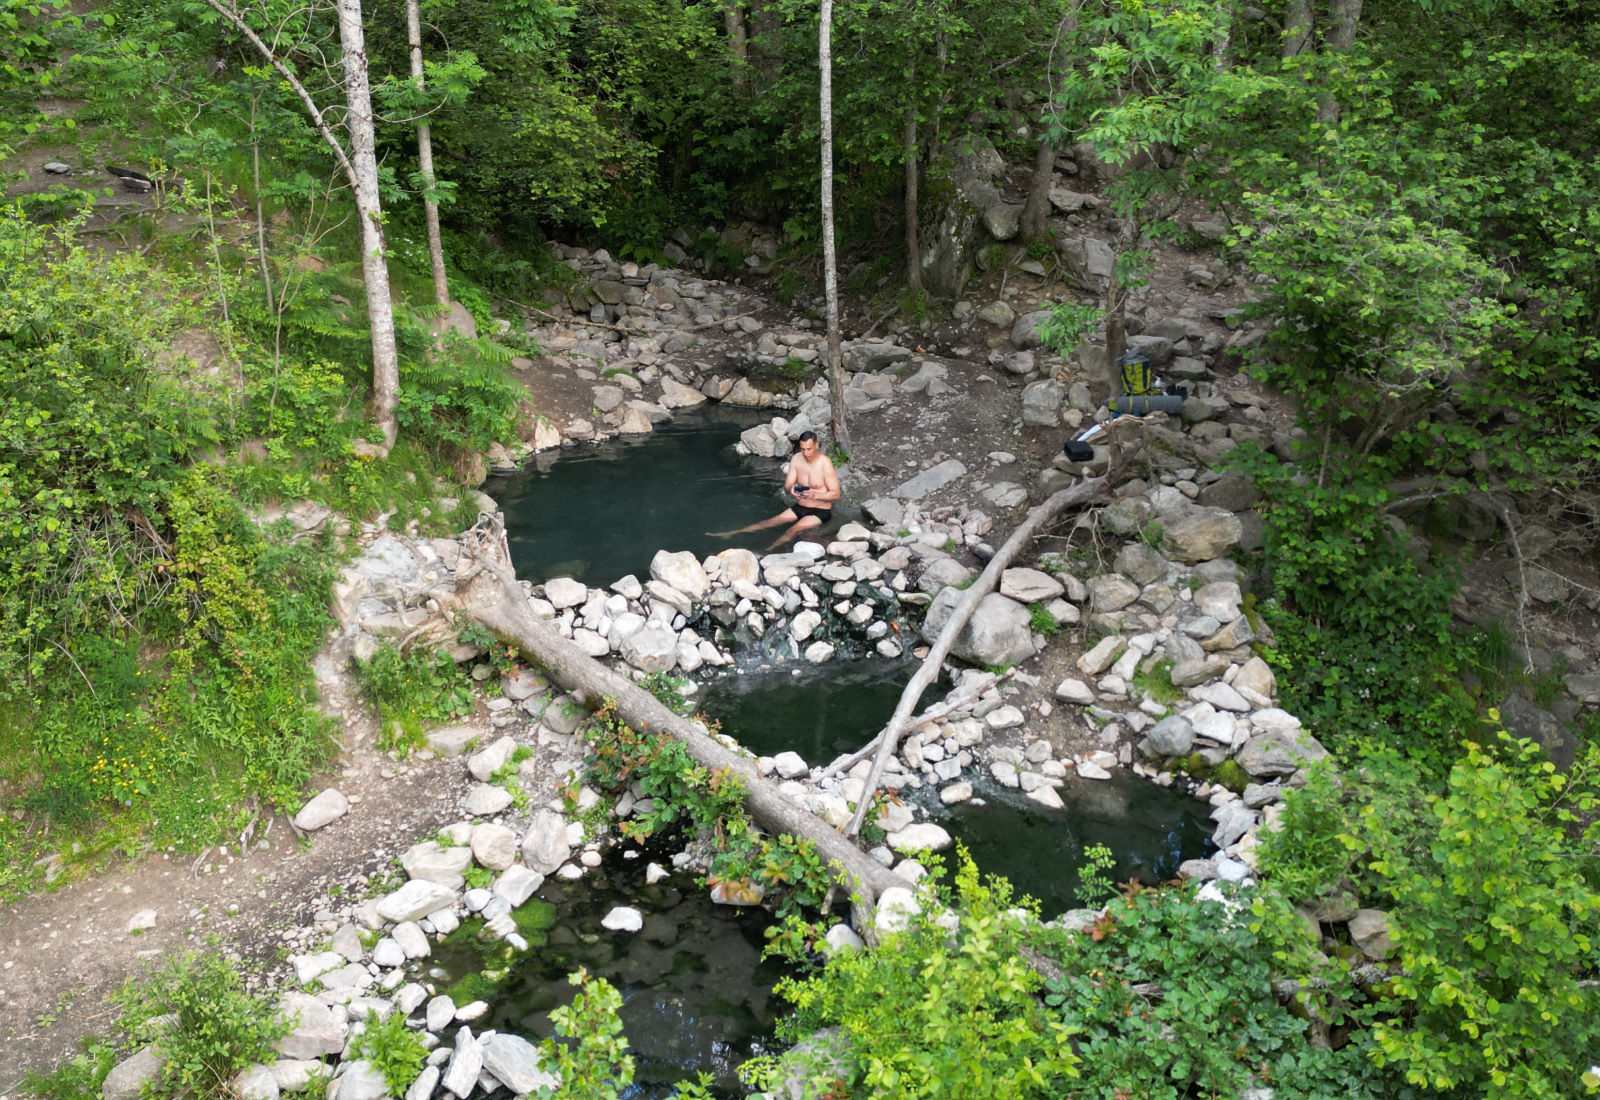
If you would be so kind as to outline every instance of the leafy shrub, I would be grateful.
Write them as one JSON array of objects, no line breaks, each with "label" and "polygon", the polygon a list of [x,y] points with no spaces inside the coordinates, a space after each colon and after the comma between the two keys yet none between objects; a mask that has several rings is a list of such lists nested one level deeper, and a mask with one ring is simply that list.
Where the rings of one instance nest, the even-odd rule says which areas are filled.
[{"label": "leafy shrub", "polygon": [[[248,993],[238,968],[218,954],[209,952],[177,955],[142,977],[129,980],[114,998],[123,1014],[122,1027],[137,1044],[155,1042],[163,1058],[162,1083],[171,1094],[190,1093],[208,1099],[232,1096],[232,1079],[244,1066],[272,1059],[274,1043],[288,1032],[289,1024],[275,1013],[275,1005],[265,998]],[[161,1018],[175,1015],[175,1021]]]},{"label": "leafy shrub", "polygon": [[1600,933],[1600,883],[1596,877],[1599,751],[1591,747],[1572,775],[1558,775],[1534,745],[1504,737],[1493,747],[1470,745],[1451,770],[1445,790],[1426,799],[1411,828],[1408,820],[1363,809],[1361,831],[1372,850],[1372,866],[1390,897],[1399,971],[1392,985],[1399,1004],[1374,1027],[1377,1064],[1394,1064],[1413,1085],[1492,1098],[1573,1096],[1600,1040],[1600,999],[1591,980]]},{"label": "leafy shrub", "polygon": [[445,650],[403,652],[386,642],[367,660],[358,665],[357,679],[364,698],[379,711],[380,731],[377,743],[380,749],[398,749],[404,754],[423,746],[425,739],[425,726],[460,716],[471,710],[472,698],[466,680]]},{"label": "leafy shrub", "polygon": [[1248,444],[1235,450],[1234,464],[1252,476],[1265,497],[1266,562],[1277,597],[1256,605],[1277,634],[1276,646],[1264,655],[1277,669],[1283,704],[1336,749],[1396,746],[1442,770],[1459,742],[1474,729],[1473,707],[1455,678],[1470,646],[1453,628],[1448,604],[1458,580],[1449,570],[1424,571],[1401,547],[1380,513],[1388,492],[1380,483],[1344,479],[1329,487],[1297,483],[1290,469]]},{"label": "leafy shrub", "polygon": [[366,1029],[352,1043],[345,1057],[365,1059],[382,1074],[390,1095],[400,1097],[417,1077],[427,1059],[428,1049],[417,1034],[407,1027],[405,1014],[395,1011],[380,1021],[370,1016]]},{"label": "leafy shrub", "polygon": [[497,442],[513,442],[517,406],[525,394],[506,369],[512,352],[482,338],[478,341],[452,340],[443,352],[408,356],[401,364],[401,385],[397,415],[402,432],[416,445],[438,449],[482,451]]},{"label": "leafy shrub", "polygon": [[696,762],[682,743],[668,736],[639,733],[618,718],[614,701],[607,701],[580,730],[591,746],[588,779],[604,789],[615,791],[635,782],[654,805],[650,813],[620,823],[622,833],[639,841],[660,830],[679,824],[713,846],[710,881],[742,885],[752,881],[775,894],[767,899],[775,903],[780,913],[821,904],[832,878],[811,843],[788,836],[768,837],[760,834],[744,810],[744,786],[740,776],[730,770],[712,770]]},{"label": "leafy shrub", "polygon": [[[840,1026],[849,1036],[854,1075],[851,1081],[815,1080],[806,1095],[923,1097],[956,1095],[1002,1099],[1065,1096],[1079,1063],[1068,1042],[1068,1029],[1048,1017],[1037,996],[1043,981],[1019,955],[1024,924],[1011,911],[1010,887],[1002,879],[983,884],[973,863],[964,855],[955,877],[953,902],[960,921],[953,927],[928,912],[914,918],[904,932],[887,935],[874,950],[833,953],[812,976],[780,980],[777,989],[794,1007],[794,1015],[779,1026],[782,1035],[794,1040],[826,1026]],[[760,1084],[775,1085],[776,1062],[759,1059],[749,1068]]]},{"label": "leafy shrub", "polygon": [[0,388],[0,460],[0,698],[14,698],[49,668],[70,666],[61,648],[72,631],[113,624],[136,624],[161,597],[160,557],[166,492],[191,450],[219,439],[216,417],[178,378],[152,368],[161,341],[179,322],[178,301],[185,287],[148,268],[138,255],[92,253],[77,242],[71,225],[54,230],[30,224],[14,209],[0,213],[0,359],[6,384]]},{"label": "leafy shrub", "polygon": [[1261,864],[1270,881],[1301,901],[1351,885],[1366,904],[1386,909],[1395,946],[1395,974],[1375,1012],[1371,1059],[1425,1094],[1548,1097],[1579,1094],[1578,1076],[1600,1038],[1595,990],[1589,984],[1600,925],[1600,861],[1596,858],[1594,814],[1600,803],[1600,750],[1591,747],[1568,775],[1558,775],[1534,745],[1502,736],[1489,746],[1469,744],[1441,781],[1395,754],[1369,759],[1341,783],[1315,772],[1304,790],[1287,796],[1283,830],[1265,836]]},{"label": "leafy shrub", "polygon": [[562,1085],[556,1096],[564,1100],[609,1100],[633,1082],[634,1060],[627,1052],[627,1045],[617,1013],[622,1003],[621,995],[602,978],[589,979],[583,970],[568,976],[571,983],[581,987],[572,1004],[552,1011],[551,1017],[557,1036],[569,1042],[547,1040],[543,1047],[544,1058],[561,1077]]},{"label": "leafy shrub", "polygon": [[1356,1044],[1335,1052],[1307,1042],[1307,1023],[1276,999],[1272,980],[1285,963],[1316,977],[1313,1012],[1330,1026],[1348,1022],[1342,1005],[1355,994],[1343,964],[1324,962],[1319,970],[1312,966],[1314,944],[1288,904],[1270,894],[1256,895],[1242,913],[1227,904],[1199,900],[1191,888],[1144,890],[1136,887],[1110,902],[1105,916],[1088,932],[1056,933],[1045,949],[1064,973],[1046,983],[1045,1001],[1076,1037],[1082,1095],[1146,1097],[1167,1100],[1191,1096],[1237,1096],[1255,1085],[1269,1085],[1279,1097],[1352,1097],[1380,1095],[1364,1083],[1371,1073]]},{"label": "leafy shrub", "polygon": [[1044,605],[1037,603],[1029,604],[1029,625],[1032,632],[1048,638],[1056,636],[1060,631],[1060,625],[1055,618]]}]

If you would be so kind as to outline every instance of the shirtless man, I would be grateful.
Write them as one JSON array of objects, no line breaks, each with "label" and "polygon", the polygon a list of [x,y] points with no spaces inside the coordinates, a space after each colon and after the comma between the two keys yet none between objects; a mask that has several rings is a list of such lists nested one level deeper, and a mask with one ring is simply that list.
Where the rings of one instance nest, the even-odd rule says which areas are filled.
[{"label": "shirtless man", "polygon": [[832,504],[842,496],[836,471],[829,458],[821,452],[815,432],[805,431],[798,438],[798,451],[790,460],[784,485],[785,493],[794,497],[796,503],[773,517],[733,531],[712,533],[722,537],[790,524],[786,531],[770,545],[770,549],[792,540],[805,531],[822,526],[832,518]]}]

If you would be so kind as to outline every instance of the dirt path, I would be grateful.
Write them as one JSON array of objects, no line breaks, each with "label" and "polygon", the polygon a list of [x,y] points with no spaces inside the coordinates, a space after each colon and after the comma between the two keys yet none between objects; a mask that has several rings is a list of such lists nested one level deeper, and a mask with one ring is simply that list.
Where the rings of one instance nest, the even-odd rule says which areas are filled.
[{"label": "dirt path", "polygon": [[[343,676],[322,677],[327,708],[343,722],[346,749],[324,781],[349,796],[354,808],[347,816],[302,842],[282,815],[258,826],[246,846],[235,840],[194,855],[156,855],[112,867],[53,892],[33,895],[0,911],[0,1098],[18,1097],[26,1072],[50,1069],[70,1057],[84,1037],[110,1033],[117,1016],[107,998],[146,961],[167,953],[217,944],[257,968],[273,965],[286,933],[312,924],[317,911],[360,886],[418,839],[461,817],[456,804],[466,785],[459,760],[400,763],[372,749],[373,723],[352,701]],[[153,912],[153,924],[142,932],[130,932],[130,922],[146,923]]]}]

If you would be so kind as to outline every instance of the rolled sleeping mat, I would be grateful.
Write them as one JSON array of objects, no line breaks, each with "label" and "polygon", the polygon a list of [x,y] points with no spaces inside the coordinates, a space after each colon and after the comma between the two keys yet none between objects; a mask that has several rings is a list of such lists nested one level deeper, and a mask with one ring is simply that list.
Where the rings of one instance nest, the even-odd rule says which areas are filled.
[{"label": "rolled sleeping mat", "polygon": [[1108,399],[1104,404],[1106,408],[1116,413],[1140,416],[1156,413],[1179,414],[1185,397],[1176,395],[1142,395],[1132,396],[1124,395]]}]

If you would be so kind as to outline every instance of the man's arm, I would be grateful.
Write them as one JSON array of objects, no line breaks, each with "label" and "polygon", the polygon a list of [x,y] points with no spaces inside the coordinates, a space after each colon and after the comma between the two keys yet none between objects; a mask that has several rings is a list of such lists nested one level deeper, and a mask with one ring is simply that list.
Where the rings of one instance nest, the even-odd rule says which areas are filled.
[{"label": "man's arm", "polygon": [[788,465],[783,490],[786,495],[794,496],[793,489],[799,475],[799,465],[796,459],[791,459]]}]

